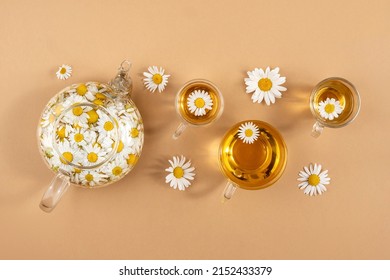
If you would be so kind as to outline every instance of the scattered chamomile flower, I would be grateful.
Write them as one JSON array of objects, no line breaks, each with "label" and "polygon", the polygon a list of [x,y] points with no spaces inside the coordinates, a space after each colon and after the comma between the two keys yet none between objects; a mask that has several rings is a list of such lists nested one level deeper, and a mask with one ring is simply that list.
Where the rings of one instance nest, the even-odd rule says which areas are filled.
[{"label": "scattered chamomile flower", "polygon": [[65,80],[69,78],[71,76],[72,70],[71,66],[64,64],[63,65],[59,67],[58,71],[56,73],[58,79]]},{"label": "scattered chamomile flower", "polygon": [[328,98],[324,101],[321,101],[319,104],[318,110],[319,110],[321,116],[326,119],[332,120],[339,117],[339,114],[341,114],[343,110],[343,108],[340,104],[340,102],[333,98]]},{"label": "scattered chamomile flower", "polygon": [[159,70],[157,66],[150,66],[152,67],[148,67],[148,72],[145,72],[142,74],[146,77],[142,80],[144,81],[144,86],[151,92],[155,92],[156,88],[161,93],[165,88],[168,83],[168,78],[171,76],[163,73],[166,71],[161,67],[160,66]]},{"label": "scattered chamomile flower", "polygon": [[190,181],[194,180],[195,173],[192,172],[196,169],[193,167],[191,167],[191,161],[186,162],[186,158],[181,154],[181,158],[173,156],[173,160],[168,160],[171,166],[164,170],[170,173],[166,177],[166,183],[169,183],[171,187],[175,189],[177,188],[182,191],[183,191],[192,184]]},{"label": "scattered chamomile flower", "polygon": [[271,103],[275,103],[275,98],[281,98],[282,96],[281,91],[286,91],[286,87],[280,86],[286,81],[286,77],[281,77],[279,73],[279,68],[277,67],[271,70],[268,66],[265,71],[260,68],[256,68],[252,71],[247,72],[249,78],[245,78],[246,89],[246,93],[253,93],[251,98],[254,103],[260,103],[264,100],[267,105],[270,105]]},{"label": "scattered chamomile flower", "polygon": [[329,184],[330,180],[328,176],[328,170],[323,171],[321,172],[322,167],[319,163],[317,166],[316,162],[314,165],[310,163],[309,167],[305,166],[303,170],[299,172],[299,177],[297,180],[301,182],[298,186],[299,188],[304,190],[304,193],[311,196],[319,194],[320,195],[327,190],[325,186]]},{"label": "scattered chamomile flower", "polygon": [[213,105],[213,102],[208,92],[207,92],[203,90],[194,90],[189,96],[187,100],[187,106],[191,113],[195,115],[196,116],[203,116],[207,114],[206,110],[211,110]]},{"label": "scattered chamomile flower", "polygon": [[240,125],[239,130],[238,137],[245,143],[251,144],[255,141],[256,141],[259,135],[259,128],[252,122],[247,122],[245,123]]}]

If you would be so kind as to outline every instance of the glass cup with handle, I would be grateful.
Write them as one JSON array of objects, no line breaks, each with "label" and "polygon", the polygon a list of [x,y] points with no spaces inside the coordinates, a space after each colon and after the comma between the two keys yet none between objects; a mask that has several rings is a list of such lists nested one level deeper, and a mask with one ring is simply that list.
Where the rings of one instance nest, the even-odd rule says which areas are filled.
[{"label": "glass cup with handle", "polygon": [[312,91],[310,98],[310,108],[313,115],[317,120],[313,126],[311,135],[316,138],[320,136],[324,128],[325,127],[334,128],[338,128],[346,126],[354,120],[358,114],[360,110],[361,101],[359,93],[353,84],[343,78],[337,77],[331,77],[319,82]]},{"label": "glass cup with handle", "polygon": [[236,189],[240,188],[248,190],[256,190],[266,188],[274,184],[281,176],[285,168],[287,160],[287,147],[280,133],[273,127],[265,122],[257,120],[242,121],[234,125],[224,136],[219,147],[219,165],[222,172],[228,180],[226,187],[223,194],[223,201],[229,200],[233,195]]},{"label": "glass cup with handle", "polygon": [[219,89],[210,81],[203,79],[195,79],[184,84],[177,94],[175,102],[176,110],[182,121],[172,136],[173,139],[177,139],[189,125],[194,126],[202,126],[211,124],[219,118],[223,112],[224,104],[223,97]]}]

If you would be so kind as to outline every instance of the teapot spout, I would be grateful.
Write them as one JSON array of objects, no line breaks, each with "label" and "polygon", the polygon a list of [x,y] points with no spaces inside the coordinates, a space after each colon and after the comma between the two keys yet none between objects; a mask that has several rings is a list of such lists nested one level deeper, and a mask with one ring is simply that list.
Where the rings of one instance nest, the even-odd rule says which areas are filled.
[{"label": "teapot spout", "polygon": [[125,60],[120,64],[117,75],[108,83],[117,94],[121,96],[129,95],[129,97],[131,96],[132,92],[133,85],[130,77],[128,74],[131,66],[131,62],[127,60]]}]

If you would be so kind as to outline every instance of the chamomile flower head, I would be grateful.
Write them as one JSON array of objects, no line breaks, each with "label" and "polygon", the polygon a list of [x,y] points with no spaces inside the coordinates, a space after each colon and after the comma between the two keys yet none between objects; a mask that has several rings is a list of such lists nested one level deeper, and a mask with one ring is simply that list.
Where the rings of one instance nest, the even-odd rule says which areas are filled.
[{"label": "chamomile flower head", "polygon": [[116,134],[116,124],[114,120],[105,113],[100,110],[96,110],[97,113],[99,117],[98,120],[98,124],[97,129],[99,134],[103,136],[110,135],[114,133]]},{"label": "chamomile flower head", "polygon": [[50,159],[52,159],[53,166],[55,166],[59,169],[68,172],[72,171],[75,168],[68,163],[71,163],[77,165],[78,165],[81,158],[81,156],[78,149],[71,145],[69,141],[65,140],[64,141],[57,143],[58,152],[61,154],[59,155],[54,156]]},{"label": "chamomile flower head", "polygon": [[107,149],[103,149],[97,144],[90,144],[83,147],[84,149],[83,153],[82,164],[85,166],[91,166],[96,165],[100,163],[105,160],[108,153]]},{"label": "chamomile flower head", "polygon": [[196,116],[202,116],[206,115],[207,111],[207,110],[211,110],[213,106],[213,101],[210,96],[208,92],[204,90],[195,90],[188,96],[187,101],[187,106],[191,113],[195,115]]},{"label": "chamomile flower head", "polygon": [[277,67],[271,70],[268,66],[265,71],[260,68],[256,68],[252,71],[247,72],[249,78],[245,78],[246,89],[246,93],[253,93],[251,98],[254,103],[260,103],[264,100],[267,105],[275,103],[276,98],[282,98],[282,91],[286,91],[286,87],[280,86],[285,83],[286,79],[285,77],[281,77],[279,73],[279,68]]},{"label": "chamomile flower head", "polygon": [[66,80],[67,79],[71,76],[72,70],[71,66],[64,64],[62,65],[61,65],[56,73],[57,78],[62,80]]},{"label": "chamomile flower head", "polygon": [[169,183],[172,188],[177,189],[183,191],[192,184],[190,181],[194,180],[195,173],[194,172],[195,168],[191,166],[191,161],[186,162],[186,158],[182,154],[181,158],[173,156],[173,160],[168,160],[170,164],[170,168],[164,170],[170,173],[166,177],[166,183]]},{"label": "chamomile flower head", "polygon": [[88,128],[88,121],[89,117],[88,113],[91,109],[91,107],[89,106],[78,106],[76,105],[67,112],[64,117],[64,121],[70,125]]},{"label": "chamomile flower head", "polygon": [[97,136],[96,132],[91,130],[80,127],[75,127],[77,128],[72,128],[69,134],[69,141],[72,145],[77,146],[81,146],[88,145],[91,143],[97,142],[96,141]]},{"label": "chamomile flower head", "polygon": [[151,92],[155,92],[156,88],[161,93],[165,88],[168,83],[168,78],[171,76],[163,73],[166,71],[161,67],[159,68],[156,66],[150,66],[152,67],[148,67],[148,72],[144,72],[143,75],[146,77],[142,80],[144,81],[144,86]]},{"label": "chamomile flower head", "polygon": [[128,167],[127,162],[125,159],[118,157],[116,157],[115,160],[111,161],[106,167],[105,172],[109,177],[111,180],[115,181],[121,178],[125,174],[129,171],[129,165]]},{"label": "chamomile flower head", "polygon": [[334,120],[332,119],[338,118],[341,113],[342,113],[343,109],[339,101],[333,98],[327,98],[326,100],[319,103],[318,110],[321,116],[325,119]]},{"label": "chamomile flower head", "polygon": [[84,185],[86,185],[92,187],[96,185],[101,185],[107,182],[109,176],[96,170],[84,170],[80,172],[78,180]]},{"label": "chamomile flower head", "polygon": [[328,170],[322,171],[322,167],[319,163],[317,166],[316,162],[314,165],[310,163],[309,167],[305,166],[303,170],[299,172],[299,177],[297,180],[301,182],[298,186],[300,189],[304,190],[304,193],[311,196],[319,194],[320,195],[327,190],[325,186],[329,184],[330,180],[328,176]]},{"label": "chamomile flower head", "polygon": [[257,126],[252,122],[247,122],[245,123],[240,125],[239,130],[238,137],[245,143],[251,144],[258,139],[259,133],[259,127]]}]

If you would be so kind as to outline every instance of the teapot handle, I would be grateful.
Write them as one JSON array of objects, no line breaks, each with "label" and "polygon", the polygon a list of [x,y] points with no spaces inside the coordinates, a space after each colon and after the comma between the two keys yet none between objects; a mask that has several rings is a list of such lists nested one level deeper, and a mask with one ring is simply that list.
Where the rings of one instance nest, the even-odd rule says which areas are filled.
[{"label": "teapot handle", "polygon": [[70,177],[61,173],[57,173],[57,174],[52,181],[43,196],[41,200],[40,205],[41,210],[46,211],[44,212],[50,213],[56,206],[70,185]]}]

